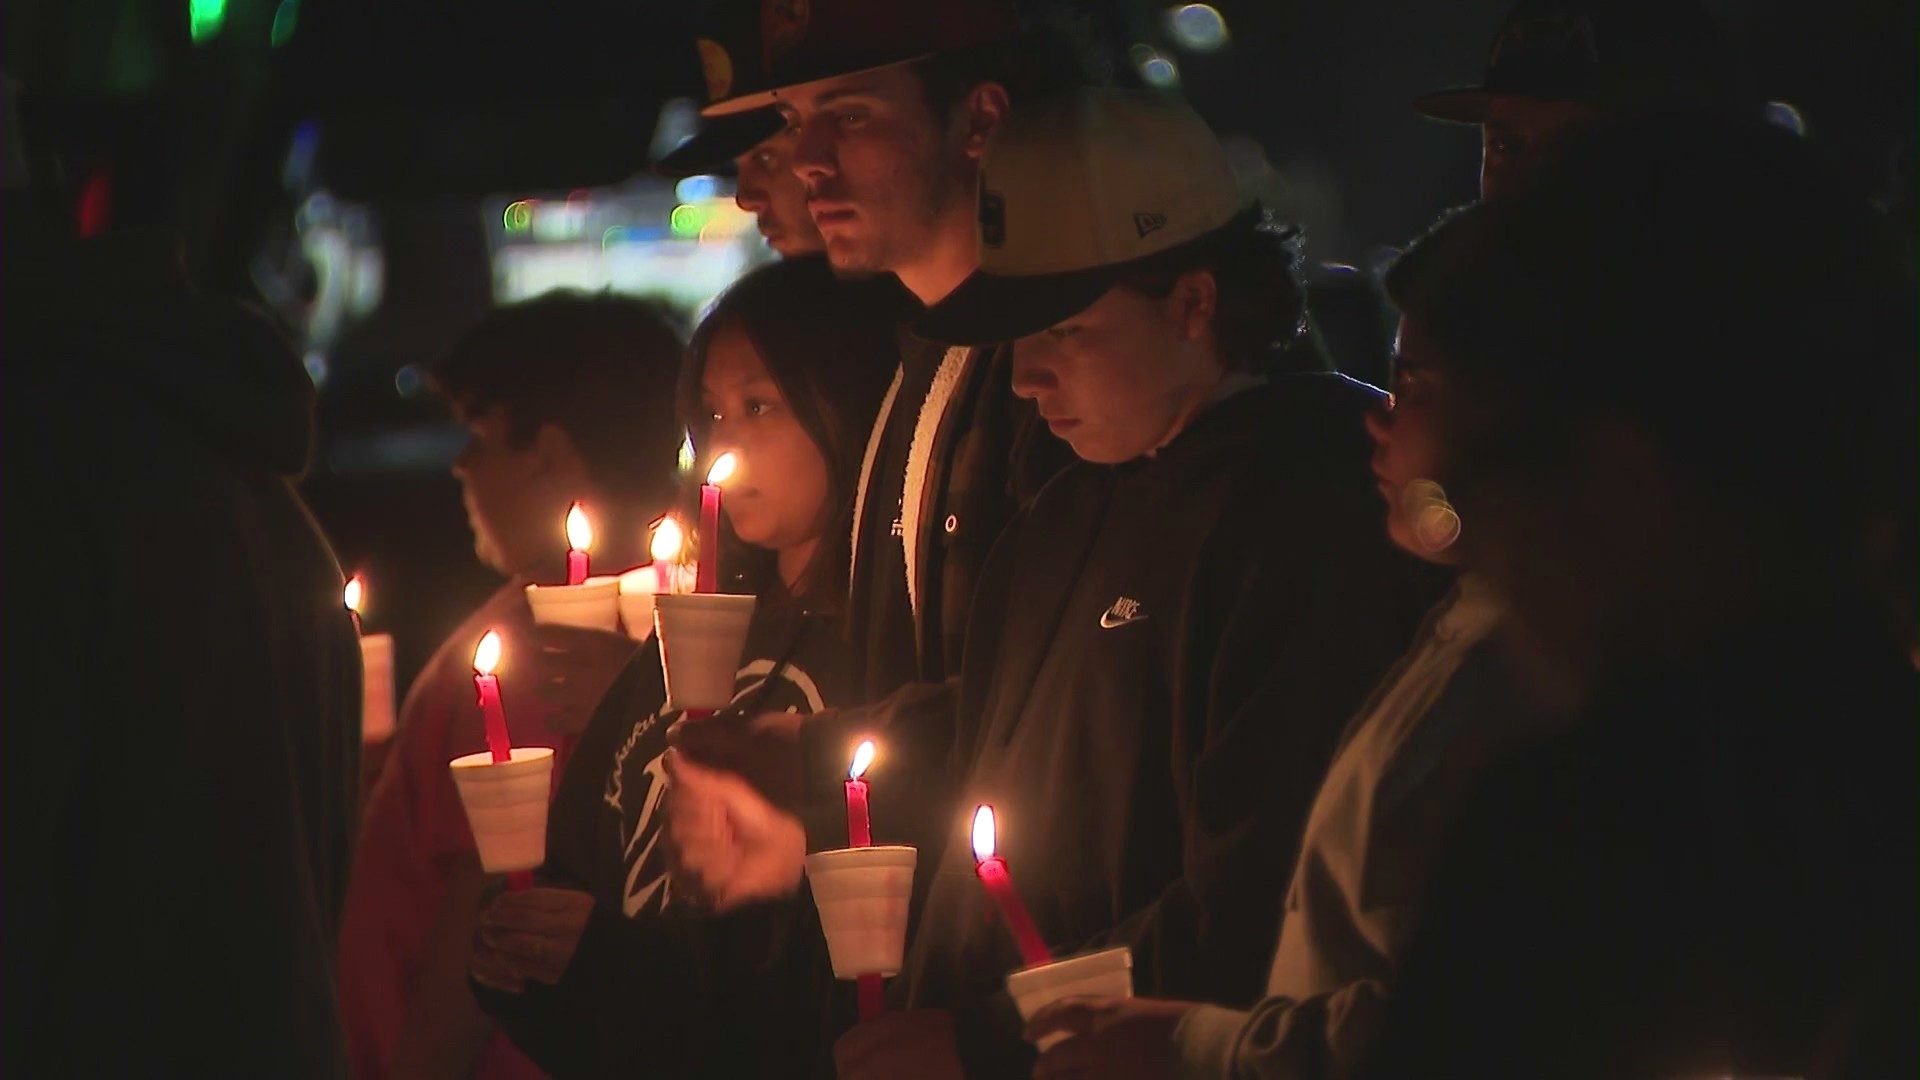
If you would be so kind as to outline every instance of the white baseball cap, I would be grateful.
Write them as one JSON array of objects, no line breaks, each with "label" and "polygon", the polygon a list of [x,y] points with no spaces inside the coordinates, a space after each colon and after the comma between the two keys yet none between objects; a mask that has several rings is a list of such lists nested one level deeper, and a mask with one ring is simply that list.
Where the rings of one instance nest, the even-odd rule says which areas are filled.
[{"label": "white baseball cap", "polygon": [[915,329],[929,339],[960,344],[1005,341],[1035,333],[1084,310],[1144,260],[1202,238],[1254,212],[1252,202],[1240,192],[1224,149],[1208,125],[1178,96],[1152,91],[1083,89],[1015,108],[986,146],[979,178],[979,268],[957,290],[922,316]]}]

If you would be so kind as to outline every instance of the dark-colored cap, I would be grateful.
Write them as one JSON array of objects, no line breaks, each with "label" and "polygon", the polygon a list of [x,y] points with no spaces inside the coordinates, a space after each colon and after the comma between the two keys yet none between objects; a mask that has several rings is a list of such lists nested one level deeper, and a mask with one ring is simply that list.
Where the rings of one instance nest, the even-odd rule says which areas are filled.
[{"label": "dark-colored cap", "polygon": [[1416,111],[1442,121],[1483,123],[1491,98],[1506,96],[1630,106],[1669,100],[1708,103],[1722,94],[1729,80],[1722,42],[1709,12],[1692,0],[1522,0],[1509,13],[1491,48],[1483,84],[1434,92],[1415,100]]},{"label": "dark-colored cap", "polygon": [[653,164],[655,174],[674,179],[703,174],[727,174],[733,170],[735,159],[780,131],[786,121],[771,107],[747,112],[703,119],[698,131]]},{"label": "dark-colored cap", "polygon": [[[878,69],[943,53],[958,52],[1013,38],[1019,26],[1009,0],[735,0],[719,5],[730,10],[721,22],[747,32],[703,38],[701,47],[711,100],[704,114],[716,116],[771,106],[783,91],[812,82]],[[726,72],[725,88],[716,92],[715,71]],[[756,78],[741,80],[746,70],[756,72]]]},{"label": "dark-colored cap", "polygon": [[979,269],[917,322],[914,330],[928,339],[956,344],[1000,343],[1038,332],[1086,309],[1142,260],[1204,237],[1249,213],[1251,204],[1240,192],[1225,151],[1208,125],[1179,97],[1148,91],[1088,88],[1014,110],[986,146],[979,177]]}]

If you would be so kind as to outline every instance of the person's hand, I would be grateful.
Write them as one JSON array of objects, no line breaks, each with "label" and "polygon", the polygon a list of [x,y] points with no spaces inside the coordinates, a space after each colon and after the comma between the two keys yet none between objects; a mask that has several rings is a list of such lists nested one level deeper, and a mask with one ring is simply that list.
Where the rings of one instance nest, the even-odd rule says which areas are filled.
[{"label": "person's hand", "polygon": [[798,742],[802,716],[785,712],[744,716],[723,712],[707,717],[684,717],[668,728],[667,743],[692,763],[736,774],[778,806],[793,807],[798,801],[802,781]]},{"label": "person's hand", "polygon": [[546,711],[545,724],[556,735],[577,735],[583,731],[602,698],[637,649],[637,644],[623,635],[569,626],[541,624],[533,626],[531,640],[535,644],[532,682],[539,700]]},{"label": "person's hand", "polygon": [[522,992],[528,979],[556,985],[572,960],[595,903],[589,894],[573,890],[541,887],[526,890],[500,892],[482,911],[475,937],[471,973],[480,984],[505,992]]},{"label": "person's hand", "polygon": [[674,889],[705,901],[717,911],[727,911],[753,901],[787,896],[798,888],[804,868],[806,840],[800,820],[778,809],[739,775],[693,763],[680,751],[670,749],[664,757],[668,775],[667,826]]},{"label": "person's hand", "polygon": [[913,1077],[917,1080],[964,1080],[964,1072],[959,1061],[951,1013],[943,1010],[912,1010],[893,1012],[859,1023],[836,1041],[834,1051],[838,1080],[897,1080],[901,1077]]},{"label": "person's hand", "polygon": [[1172,1034],[1180,1018],[1195,1006],[1189,1002],[1122,998],[1074,997],[1045,1006],[1027,1024],[1022,1036],[1032,1043],[1057,1032],[1070,1036],[1041,1054],[1034,1071],[1036,1080],[1076,1077],[1117,1078],[1121,1080],[1144,1080],[1172,1075]]}]

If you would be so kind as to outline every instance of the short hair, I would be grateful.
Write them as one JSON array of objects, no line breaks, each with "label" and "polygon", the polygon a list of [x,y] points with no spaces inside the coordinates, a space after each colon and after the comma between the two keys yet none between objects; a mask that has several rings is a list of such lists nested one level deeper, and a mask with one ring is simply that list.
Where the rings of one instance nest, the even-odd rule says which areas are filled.
[{"label": "short hair", "polygon": [[1697,493],[1795,543],[1850,542],[1862,520],[1891,515],[1910,519],[1914,494],[1915,292],[1883,218],[1812,144],[1769,124],[1695,114],[1642,115],[1577,136],[1521,193],[1455,213],[1407,251],[1386,277],[1389,295],[1439,346],[1453,378],[1512,422],[1499,447],[1488,444],[1469,454],[1462,467],[1551,461],[1580,414],[1621,418],[1651,435],[1673,462],[1694,477]]},{"label": "short hair", "polygon": [[557,291],[493,311],[462,335],[453,347],[428,367],[428,385],[458,409],[471,414],[501,408],[511,444],[524,446],[544,424],[553,424],[567,434],[582,457],[592,481],[608,493],[644,509],[668,505],[677,489],[676,464],[684,432],[675,415],[673,390],[683,345],[676,321],[667,309],[648,301],[606,293]]},{"label": "short hair", "polygon": [[1305,342],[1307,331],[1307,298],[1299,273],[1299,229],[1274,223],[1264,208],[1256,204],[1226,224],[1203,236],[1131,263],[1118,285],[1156,299],[1170,295],[1179,277],[1198,269],[1212,272],[1217,292],[1213,329],[1222,363],[1229,369],[1272,375],[1286,371],[1327,369],[1318,349],[1292,347]]}]

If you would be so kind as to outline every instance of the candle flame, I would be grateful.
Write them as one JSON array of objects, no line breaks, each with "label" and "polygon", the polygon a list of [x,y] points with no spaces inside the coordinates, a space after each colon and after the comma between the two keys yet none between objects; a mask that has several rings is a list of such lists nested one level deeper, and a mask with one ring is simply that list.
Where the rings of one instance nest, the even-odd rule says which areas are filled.
[{"label": "candle flame", "polygon": [[655,529],[650,544],[650,554],[655,561],[666,562],[678,561],[684,547],[684,535],[681,527],[675,518],[670,516],[663,519]]},{"label": "candle flame", "polygon": [[363,600],[364,586],[360,577],[356,574],[346,582],[343,591],[343,601],[346,608],[356,614],[360,614]]},{"label": "candle flame", "polygon": [[977,808],[972,825],[972,845],[977,861],[984,861],[994,855],[996,850],[996,830],[994,813],[990,805],[982,804]]},{"label": "candle flame", "polygon": [[865,740],[860,743],[856,750],[848,774],[850,779],[860,779],[870,766],[875,756],[875,744],[870,740]]},{"label": "candle flame", "polygon": [[733,475],[737,466],[737,459],[735,453],[728,452],[720,455],[714,462],[707,476],[707,484],[716,486],[722,484]]},{"label": "candle flame", "polygon": [[566,531],[570,549],[587,552],[591,547],[593,542],[593,531],[589,520],[579,503],[573,503],[566,517]]},{"label": "candle flame", "polygon": [[481,640],[474,654],[473,668],[478,675],[491,675],[499,661],[501,653],[501,642],[497,631],[490,630]]}]

